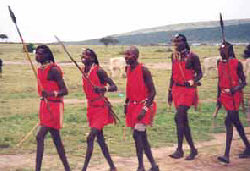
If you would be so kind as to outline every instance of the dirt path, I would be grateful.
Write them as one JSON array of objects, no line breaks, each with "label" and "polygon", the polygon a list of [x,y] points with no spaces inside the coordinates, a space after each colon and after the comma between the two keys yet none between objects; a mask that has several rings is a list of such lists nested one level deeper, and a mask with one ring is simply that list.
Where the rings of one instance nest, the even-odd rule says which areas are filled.
[{"label": "dirt path", "polygon": [[[22,60],[24,61],[4,61],[4,63],[2,64],[7,65],[30,65],[30,62],[26,60]],[[74,66],[74,64],[70,61],[64,61],[62,62],[58,62],[59,65],[64,66]],[[34,65],[38,65],[39,64],[35,61],[32,61]],[[79,62],[78,62],[79,64],[81,63]]]},{"label": "dirt path", "polygon": [[[145,65],[150,68],[154,69],[171,70],[172,67],[171,62],[155,62],[151,63],[146,63]],[[4,65],[30,65],[30,63],[28,61],[24,60],[22,61],[4,61]],[[74,64],[70,61],[61,61],[63,62],[59,62],[57,63],[61,66],[74,66]],[[109,66],[109,63],[107,62],[103,62],[102,64],[102,68],[103,66],[104,68]],[[39,64],[35,61],[33,61],[33,64],[37,65]],[[79,65],[82,65],[80,64],[82,63],[78,62]]]},{"label": "dirt path", "polygon": [[[77,104],[82,103],[82,104],[86,103],[86,100],[72,99],[64,99],[64,103],[67,104]],[[121,99],[109,99],[109,101],[113,104],[119,104],[120,103],[121,104],[125,101]]]},{"label": "dirt path", "polygon": [[155,69],[166,70],[171,70],[172,68],[172,66],[171,62],[155,62],[151,63],[146,63],[145,65],[149,68]]},{"label": "dirt path", "polygon": [[[250,170],[250,159],[239,159],[238,154],[244,149],[243,144],[236,132],[235,134],[231,152],[231,163],[227,165],[221,163],[216,160],[217,156],[223,154],[224,151],[225,135],[224,133],[220,134],[213,134],[214,138],[213,140],[206,142],[199,143],[196,145],[199,150],[199,154],[196,160],[192,161],[185,161],[184,159],[176,160],[169,158],[168,155],[172,153],[176,147],[165,147],[153,149],[153,153],[157,162],[160,167],[161,171],[191,171],[195,170],[202,171],[220,170],[231,171],[245,171]],[[32,170],[34,167],[35,158],[35,154],[34,153],[30,154],[3,155],[0,155],[0,170],[6,171],[17,170]],[[137,161],[136,157],[124,157],[114,156],[113,158],[116,165],[118,171],[135,171],[137,167]],[[57,155],[45,155],[43,162],[43,170],[63,170],[62,165]],[[102,156],[98,156],[98,160],[92,160],[89,167],[88,171],[108,171],[108,166],[106,162]],[[73,162],[75,167],[71,170],[81,170],[82,165],[84,157],[76,156],[68,156],[69,160],[72,165]],[[250,127],[245,129],[248,137],[250,138]],[[145,168],[151,168],[147,160],[145,160]],[[184,146],[186,156],[189,152],[187,146]]]}]

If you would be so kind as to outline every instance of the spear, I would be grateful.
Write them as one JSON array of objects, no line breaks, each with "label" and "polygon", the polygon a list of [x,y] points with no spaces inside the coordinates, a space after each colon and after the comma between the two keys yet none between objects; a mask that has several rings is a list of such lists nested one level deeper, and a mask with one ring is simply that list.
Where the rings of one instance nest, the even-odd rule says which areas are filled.
[{"label": "spear", "polygon": [[[83,76],[94,89],[95,85],[92,82],[86,75],[81,68],[77,63],[69,52],[66,48],[63,42],[55,35],[54,37],[63,48],[65,52],[69,57],[71,61],[72,61],[82,74]],[[119,121],[120,121],[119,117],[116,115],[112,109],[112,107],[109,101],[103,96],[100,97],[104,100],[104,101],[106,104],[107,105],[110,107],[109,109],[111,113],[115,118],[116,119]]]},{"label": "spear", "polygon": [[225,42],[225,36],[224,29],[224,25],[222,17],[222,13],[220,13],[220,23],[221,29],[222,41]]},{"label": "spear", "polygon": [[27,47],[23,39],[22,35],[18,26],[17,27],[16,19],[15,15],[11,9],[9,5],[8,7],[10,14],[10,16],[12,20],[16,27],[16,29],[18,33],[22,43],[24,51],[25,51],[26,55],[27,58],[30,63],[34,74],[37,79],[37,73],[36,68],[35,68],[28,52]]},{"label": "spear", "polygon": [[[17,31],[21,40],[23,47],[24,50],[27,58],[30,63],[31,67],[36,78],[38,82],[38,86],[39,86],[41,90],[44,90],[38,77],[37,76],[37,72],[35,66],[34,66],[30,56],[28,52],[27,47],[24,41],[21,33],[16,21],[16,17],[14,13],[11,9],[9,5],[8,7],[10,15],[11,18],[13,23],[15,24],[16,28]],[[31,130],[25,137],[21,139],[21,141],[16,145],[19,146],[31,135],[31,134],[39,124],[37,123]],[[51,113],[51,111],[49,107],[48,102],[46,98],[44,98],[45,102],[47,106],[48,111]]]}]

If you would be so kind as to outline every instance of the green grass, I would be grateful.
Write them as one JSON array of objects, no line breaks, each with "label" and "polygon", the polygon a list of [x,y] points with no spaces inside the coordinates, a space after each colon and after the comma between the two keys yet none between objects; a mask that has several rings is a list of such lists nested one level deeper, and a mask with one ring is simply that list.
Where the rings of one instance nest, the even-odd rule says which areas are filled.
[{"label": "green grass", "polygon": [[[36,141],[35,140],[35,134],[24,143],[21,149],[20,149],[15,146],[26,133],[29,132],[32,127],[37,121],[37,113],[28,113],[24,114],[20,114],[2,117],[0,119],[0,127],[1,133],[0,144],[10,145],[10,148],[1,150],[0,154],[4,154],[10,152],[14,152],[18,153],[25,150],[31,151],[35,150]],[[68,152],[73,155],[83,155],[83,150],[77,150],[78,148],[82,149],[86,149],[86,137],[89,130],[86,118],[86,107],[79,104],[67,105],[65,109],[64,127],[61,132],[64,143]],[[176,130],[174,122],[174,112],[168,110],[164,104],[158,103],[158,110],[153,127],[148,128],[148,136],[153,147],[158,147],[167,145],[171,145],[176,142]],[[121,120],[122,121],[115,126],[112,125],[105,127],[104,131],[105,137],[112,153],[124,156],[128,156],[134,153],[133,148],[134,148],[132,135],[130,129],[125,127],[123,109],[123,105],[115,105],[114,110]],[[194,111],[192,108],[189,113],[190,124],[195,141],[206,141],[210,139],[210,133],[215,132],[224,132],[224,121],[225,112],[221,111],[217,119],[217,126],[213,128],[211,114],[214,110],[214,104],[207,104],[202,110],[203,112]],[[46,144],[49,154],[56,154],[50,135]],[[126,135],[124,140],[123,134],[124,128],[126,129]],[[245,119],[241,113],[241,119]]]},{"label": "green grass", "polygon": [[[0,146],[9,145],[9,148],[1,148],[0,154],[24,153],[35,152],[36,148],[36,141],[35,137],[36,131],[19,149],[15,146],[23,136],[25,136],[38,121],[39,98],[37,94],[37,84],[29,65],[5,65],[3,68],[3,73],[0,79]],[[165,68],[155,69],[149,68],[152,73],[153,78],[157,92],[156,99],[158,103],[158,110],[153,127],[148,128],[148,136],[153,147],[170,146],[177,142],[176,131],[174,120],[174,111],[173,106],[171,110],[167,108],[167,91],[171,72]],[[210,132],[225,132],[224,123],[225,111],[220,111],[216,122],[214,122],[211,116],[215,108],[215,103],[203,101],[206,100],[216,100],[216,89],[217,84],[216,73],[202,80],[202,85],[199,89],[200,98],[203,102],[201,107],[201,111],[195,111],[192,107],[189,113],[190,124],[195,142],[211,140]],[[74,156],[84,156],[86,147],[86,137],[89,130],[86,118],[86,108],[85,104],[65,104],[64,127],[61,131],[67,154]],[[125,118],[123,112],[123,104],[114,104],[114,110],[120,118],[121,122],[115,126],[111,125],[104,128],[105,137],[110,148],[111,153],[123,156],[135,155],[133,140],[130,128],[125,128]],[[62,66],[64,73],[64,77],[69,93],[64,99],[86,99],[82,91],[82,83],[81,76],[78,70],[73,66]],[[169,58],[170,52],[166,52],[166,47],[158,46],[139,46],[141,54],[140,60],[145,64],[151,63],[170,62]],[[106,48],[103,46],[88,46],[95,50],[99,56],[100,63],[107,64],[109,57],[121,56],[122,52],[127,46],[110,46]],[[0,49],[1,53],[0,56],[4,61],[24,61],[24,55],[21,51],[21,45],[7,45],[1,44]],[[109,99],[124,100],[126,81],[124,78],[115,78],[114,80],[118,87],[118,92],[108,94]],[[201,57],[201,62],[204,56],[214,56],[218,55],[217,47],[207,46],[192,47],[193,51]],[[60,46],[55,45],[51,46],[57,61],[69,61],[68,57],[65,55]],[[56,154],[52,140],[49,135],[45,145],[47,154]],[[68,46],[69,51],[76,57],[80,55],[82,46]],[[235,46],[236,54],[240,55],[244,47],[242,46]],[[241,113],[241,120],[246,124],[245,116]],[[101,153],[100,149],[96,147],[95,154]],[[247,86],[245,92],[250,92],[249,86]],[[123,135],[126,129],[125,139]],[[35,55],[30,55],[33,59]],[[105,65],[104,69],[108,69]]]},{"label": "green grass", "polygon": [[[83,45],[68,45],[67,48],[74,58],[79,61],[82,49],[83,48],[92,48],[98,55],[99,60],[102,62],[108,62],[108,59],[112,57],[123,56],[123,51],[129,46],[124,46],[118,45],[106,47],[102,45],[89,45],[91,46]],[[144,63],[151,62],[157,62],[170,61],[169,57],[171,53],[166,50],[172,47],[160,46],[138,46],[140,53],[140,57]],[[26,55],[22,51],[22,45],[18,44],[1,44],[0,49],[0,58],[4,61],[23,61],[26,59]],[[205,46],[195,46],[191,47],[192,51],[196,53],[200,57],[202,62],[204,57],[215,56],[219,56],[218,46],[203,45]],[[61,46],[57,45],[49,45],[55,57],[57,62],[67,61],[71,61],[64,52]],[[239,45],[234,46],[236,56],[242,59],[243,50],[246,47]],[[35,60],[34,54],[30,53],[31,59]]]}]

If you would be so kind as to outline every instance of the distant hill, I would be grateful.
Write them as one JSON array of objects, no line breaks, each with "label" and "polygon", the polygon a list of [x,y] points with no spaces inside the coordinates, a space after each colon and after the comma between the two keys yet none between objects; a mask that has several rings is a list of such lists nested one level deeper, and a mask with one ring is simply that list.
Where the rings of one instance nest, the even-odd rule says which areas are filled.
[{"label": "distant hill", "polygon": [[[170,43],[171,38],[177,33],[183,33],[187,38],[190,43],[219,43],[221,40],[221,33],[220,26],[218,21],[211,21],[207,22],[187,23],[169,25],[151,28],[142,29],[122,34],[111,35],[119,40],[119,44],[124,45],[134,44],[138,45],[163,44]],[[250,43],[250,19],[240,19],[238,20],[228,20],[224,21],[226,38],[228,41],[236,43]],[[93,39],[89,40],[72,42],[67,42],[67,44],[81,44],[96,45],[100,45],[99,39]]]}]

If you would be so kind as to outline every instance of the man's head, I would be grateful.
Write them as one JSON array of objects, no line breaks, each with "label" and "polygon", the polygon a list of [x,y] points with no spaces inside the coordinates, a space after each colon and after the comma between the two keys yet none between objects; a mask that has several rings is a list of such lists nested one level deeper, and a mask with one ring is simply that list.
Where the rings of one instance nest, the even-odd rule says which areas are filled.
[{"label": "man's head", "polygon": [[234,52],[233,45],[228,42],[227,43],[226,41],[222,43],[219,49],[221,57],[223,58],[221,59],[229,59],[227,58],[231,57],[235,58]]},{"label": "man's head", "polygon": [[244,57],[245,59],[250,58],[250,44],[248,45],[247,45],[244,51]]},{"label": "man's head", "polygon": [[190,50],[190,48],[187,42],[187,41],[186,37],[182,34],[176,34],[172,40],[172,42],[174,49],[180,52],[185,49]]},{"label": "man's head", "polygon": [[128,65],[130,65],[137,62],[137,61],[139,57],[139,51],[137,47],[135,46],[131,46],[126,50],[124,56],[125,54],[125,60]]},{"label": "man's head", "polygon": [[54,62],[54,57],[52,52],[47,45],[39,45],[36,49],[36,61],[42,64],[48,62]]},{"label": "man's head", "polygon": [[246,46],[246,50],[250,50],[250,44]]},{"label": "man's head", "polygon": [[83,49],[81,56],[81,60],[84,65],[92,65],[93,63],[99,65],[99,64],[96,53],[91,49],[87,48],[88,49]]}]

